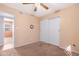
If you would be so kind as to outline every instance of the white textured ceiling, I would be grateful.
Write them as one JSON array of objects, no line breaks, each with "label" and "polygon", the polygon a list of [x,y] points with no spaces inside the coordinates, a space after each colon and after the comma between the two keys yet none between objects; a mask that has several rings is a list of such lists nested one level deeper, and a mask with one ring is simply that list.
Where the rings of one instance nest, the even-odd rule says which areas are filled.
[{"label": "white textured ceiling", "polygon": [[50,9],[46,10],[42,7],[41,6],[39,7],[38,8],[36,12],[34,12],[34,5],[32,4],[24,5],[20,3],[6,3],[3,5],[6,5],[10,7],[15,8],[24,13],[25,14],[29,14],[41,17],[42,16],[44,16],[51,13],[55,12],[56,10],[60,10],[64,8],[69,7],[76,4],[72,3],[45,3],[48,7]]}]

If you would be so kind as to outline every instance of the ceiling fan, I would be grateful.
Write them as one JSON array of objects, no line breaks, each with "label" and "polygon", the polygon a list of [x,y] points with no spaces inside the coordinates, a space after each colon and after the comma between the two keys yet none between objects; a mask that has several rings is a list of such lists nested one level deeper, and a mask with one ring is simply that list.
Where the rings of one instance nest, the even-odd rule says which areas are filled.
[{"label": "ceiling fan", "polygon": [[[36,12],[38,7],[38,6],[35,5],[39,3],[37,3],[21,3],[24,5],[33,4],[34,6],[34,12]],[[47,5],[43,3],[40,3],[38,4],[41,6],[45,9],[48,10],[49,9]]]}]

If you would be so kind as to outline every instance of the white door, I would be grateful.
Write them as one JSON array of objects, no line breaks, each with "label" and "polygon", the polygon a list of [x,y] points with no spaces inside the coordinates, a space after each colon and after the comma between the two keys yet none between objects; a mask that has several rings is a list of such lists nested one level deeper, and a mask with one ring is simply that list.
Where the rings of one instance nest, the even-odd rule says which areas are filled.
[{"label": "white door", "polygon": [[48,24],[48,20],[42,20],[40,23],[40,40],[45,42],[48,41],[49,41],[49,40],[48,34],[49,36],[48,32],[49,34],[48,30],[49,32],[48,26],[49,28]]},{"label": "white door", "polygon": [[54,18],[49,20],[49,35],[50,43],[54,44],[55,45],[59,45],[60,33],[60,17],[56,17]]},{"label": "white door", "polygon": [[40,35],[40,40],[46,42],[56,45],[59,45],[59,40],[60,36],[59,38],[60,34],[60,17],[55,17],[55,18],[47,20],[44,20],[40,22],[40,32],[41,30]]}]

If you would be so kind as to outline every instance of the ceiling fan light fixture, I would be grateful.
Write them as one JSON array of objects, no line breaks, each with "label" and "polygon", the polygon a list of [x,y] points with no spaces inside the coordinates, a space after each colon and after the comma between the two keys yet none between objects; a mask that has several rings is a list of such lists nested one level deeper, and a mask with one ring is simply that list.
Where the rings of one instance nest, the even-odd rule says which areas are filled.
[{"label": "ceiling fan light fixture", "polygon": [[35,7],[34,9],[35,13],[37,11],[37,7]]}]

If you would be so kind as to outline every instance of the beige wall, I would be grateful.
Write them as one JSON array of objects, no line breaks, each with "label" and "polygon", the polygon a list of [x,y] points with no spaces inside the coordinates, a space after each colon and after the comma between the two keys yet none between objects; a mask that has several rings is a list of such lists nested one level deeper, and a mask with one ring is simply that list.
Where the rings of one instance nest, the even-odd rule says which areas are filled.
[{"label": "beige wall", "polygon": [[47,16],[45,16],[41,19],[45,19],[52,18],[58,16],[62,17],[61,18],[61,25],[60,28],[61,26],[60,39],[60,45],[58,45],[62,48],[68,47],[66,46],[74,44],[77,46],[75,47],[74,48],[75,52],[78,52],[79,54],[79,5],[77,5],[64,9],[61,11],[55,14],[51,14]]},{"label": "beige wall", "polygon": [[[15,25],[16,25],[15,30],[15,35],[16,39],[15,43],[16,47],[22,46],[30,43],[39,41],[40,38],[39,37],[40,35],[39,34],[40,30],[39,27],[40,29],[39,24],[40,21],[38,17],[31,16],[27,15],[23,15],[18,12],[18,10],[12,9],[8,7],[1,5],[0,6],[0,11],[2,11],[12,14],[16,16]],[[60,16],[61,18],[61,25],[60,40],[60,47],[64,48],[70,44],[76,44],[75,51],[79,52],[79,6],[72,6],[72,7],[64,9],[62,11],[55,14],[51,14],[48,16],[43,17],[43,18],[47,18],[45,19],[57,16]],[[35,25],[34,28],[36,29],[31,30],[29,29],[29,25],[31,24]]]},{"label": "beige wall", "polygon": [[[3,12],[1,11],[9,13],[15,16],[16,17],[15,22],[15,39],[16,37],[15,42],[15,46],[17,47],[25,45],[31,43],[39,41],[40,37],[39,39],[39,34],[40,28],[39,30],[40,26],[39,28],[39,22],[40,22],[38,17],[27,15],[23,15],[19,13],[19,11],[8,7],[1,4],[0,5],[0,11]],[[34,25],[34,29],[32,31],[29,27],[32,23]]]}]

